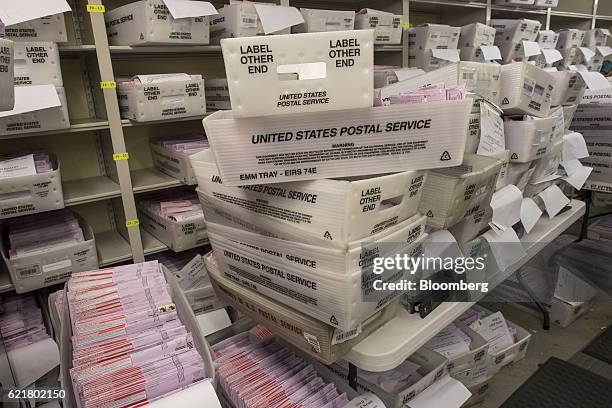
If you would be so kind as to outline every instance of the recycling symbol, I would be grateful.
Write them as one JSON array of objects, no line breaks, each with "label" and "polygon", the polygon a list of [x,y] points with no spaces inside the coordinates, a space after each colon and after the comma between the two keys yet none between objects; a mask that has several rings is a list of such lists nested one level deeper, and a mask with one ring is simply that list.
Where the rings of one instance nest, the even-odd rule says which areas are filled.
[{"label": "recycling symbol", "polygon": [[338,322],[334,315],[332,315],[330,319],[330,323],[334,325],[338,325]]},{"label": "recycling symbol", "polygon": [[429,210],[426,215],[427,217],[432,218],[434,217],[434,215],[432,211],[430,210]]},{"label": "recycling symbol", "polygon": [[447,161],[451,160],[451,157],[448,151],[445,150],[442,155],[440,159],[442,161]]},{"label": "recycling symbol", "polygon": [[140,40],[144,40],[144,38],[145,38],[143,33],[141,33],[140,36]]},{"label": "recycling symbol", "polygon": [[520,158],[518,156],[516,153],[513,153],[511,157],[511,159],[515,160]]},{"label": "recycling symbol", "polygon": [[509,103],[509,101],[507,97],[505,97],[502,102],[502,105],[508,105]]}]

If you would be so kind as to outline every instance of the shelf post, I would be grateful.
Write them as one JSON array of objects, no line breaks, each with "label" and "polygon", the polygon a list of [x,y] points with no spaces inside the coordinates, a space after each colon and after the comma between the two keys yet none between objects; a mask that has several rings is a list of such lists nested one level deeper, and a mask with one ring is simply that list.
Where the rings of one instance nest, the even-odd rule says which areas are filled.
[{"label": "shelf post", "polygon": [[355,390],[356,391],[358,391],[357,386],[357,366],[351,363],[349,363],[349,367],[348,378],[349,386]]},{"label": "shelf post", "polygon": [[[103,7],[101,0],[88,0],[88,6],[93,6],[89,13],[91,21],[101,82],[100,84],[103,93],[112,144],[114,154],[119,158],[127,156],[118,156],[127,153],[116,91],[116,87],[110,52],[105,25]],[[115,160],[126,222],[126,227],[129,221],[137,227],[127,227],[133,260],[136,264],[145,260],[140,231],[134,220],[137,220],[137,215],[128,161],[124,159]],[[108,85],[102,87],[102,83]]]},{"label": "shelf post", "polygon": [[591,23],[591,29],[594,29],[596,24],[597,13],[598,9],[598,1],[600,0],[593,0],[592,18]]},{"label": "shelf post", "polygon": [[592,202],[592,191],[587,189],[584,193],[585,211],[582,219],[581,230],[580,236],[578,241],[581,241],[587,238],[588,234],[589,219],[590,213],[590,209]]},{"label": "shelf post", "polygon": [[409,0],[402,0],[402,12],[403,16],[402,31],[402,67],[407,68],[409,64],[409,59],[408,52],[409,54],[408,43],[408,30],[410,21],[409,12]]}]

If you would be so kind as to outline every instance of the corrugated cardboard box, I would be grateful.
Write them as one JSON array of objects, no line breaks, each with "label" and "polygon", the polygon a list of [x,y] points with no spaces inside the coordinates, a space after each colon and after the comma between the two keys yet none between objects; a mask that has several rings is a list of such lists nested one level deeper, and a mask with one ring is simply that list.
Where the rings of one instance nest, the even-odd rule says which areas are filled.
[{"label": "corrugated cardboard box", "polygon": [[15,44],[15,85],[19,86],[24,85],[35,85],[52,84],[57,87],[63,87],[63,82],[60,64],[60,58],[57,44],[49,42],[19,42]]},{"label": "corrugated cardboard box", "polygon": [[507,149],[511,151],[510,160],[513,162],[519,162],[524,163],[532,161],[547,154],[554,138],[557,121],[556,117],[539,118],[528,116],[506,116],[504,119],[504,130]]},{"label": "corrugated cardboard box", "polygon": [[430,23],[409,28],[408,33],[408,37],[409,55],[416,55],[418,51],[423,51],[433,49],[457,49],[458,47],[461,28],[442,24],[428,24]]},{"label": "corrugated cardboard box", "polygon": [[336,31],[353,30],[355,25],[355,11],[335,10],[312,9],[306,8],[300,8],[300,11],[304,19],[304,23],[297,25],[292,28],[292,31],[297,33],[310,32],[321,32]]},{"label": "corrugated cardboard box", "polygon": [[34,175],[0,179],[0,219],[13,218],[13,217],[64,208],[64,202],[61,179],[60,167],[59,163],[54,155],[50,154],[51,161],[53,165],[52,171]]},{"label": "corrugated cardboard box", "polygon": [[138,75],[133,78],[117,81],[117,91],[121,117],[139,122],[197,116],[203,116],[206,112],[206,106],[204,92],[204,81],[200,75],[174,74],[161,74],[157,75]]},{"label": "corrugated cardboard box", "polygon": [[315,112],[244,119],[234,119],[229,111],[218,111],[208,116],[204,121],[204,127],[215,157],[223,183],[231,186],[275,183],[326,178],[348,177],[414,170],[446,167],[460,164],[463,157],[471,100],[461,100],[378,107],[366,109],[352,109],[341,111]]},{"label": "corrugated cardboard box", "polygon": [[109,44],[114,45],[147,45],[168,44],[201,45],[209,44],[210,40],[209,17],[205,16],[190,18],[174,19],[163,0],[141,0],[110,10],[104,13]]},{"label": "corrugated cardboard box", "polygon": [[282,114],[364,108],[372,107],[373,77],[373,32],[369,30],[342,31],[225,39],[221,44],[224,60],[230,95],[232,102],[232,113],[235,118],[268,116]]},{"label": "corrugated cardboard box", "polygon": [[218,297],[249,317],[264,324],[268,329],[294,346],[325,364],[330,364],[336,361],[349,351],[359,342],[394,317],[397,309],[397,302],[390,304],[372,316],[353,332],[342,332],[299,311],[284,305],[273,299],[242,287],[221,274],[216,265],[211,252],[203,257],[208,270],[214,287]]},{"label": "corrugated cardboard box", "polygon": [[62,282],[68,279],[73,272],[87,271],[98,268],[98,260],[93,230],[84,219],[79,217],[79,223],[83,231],[85,240],[76,244],[29,255],[23,255],[17,258],[9,259],[8,251],[7,230],[3,230],[2,256],[6,265],[17,293],[23,293]]},{"label": "corrugated cardboard box", "polygon": [[544,117],[548,116],[551,104],[554,87],[554,79],[549,73],[526,62],[516,62],[501,66],[501,108],[508,114],[527,114],[539,117]]},{"label": "corrugated cardboard box", "polygon": [[0,92],[3,96],[0,100],[0,111],[13,110],[15,99],[14,90],[14,45],[13,41],[0,38]]},{"label": "corrugated cardboard box", "polygon": [[64,14],[52,15],[5,27],[5,32],[6,38],[10,39],[16,42],[25,41],[37,41],[63,43],[67,41],[67,35]]},{"label": "corrugated cardboard box", "polygon": [[9,116],[0,117],[0,136],[29,133],[69,128],[70,126],[65,90],[62,86],[56,89],[61,105],[57,107],[31,111]]},{"label": "corrugated cardboard box", "polygon": [[402,21],[403,17],[400,15],[395,15],[391,13],[366,8],[361,10],[356,14],[355,21],[355,29],[374,29],[374,44],[387,45],[400,44],[402,39]]},{"label": "corrugated cardboard box", "polygon": [[496,29],[493,27],[480,23],[473,23],[461,27],[460,37],[459,41],[458,48],[486,46],[489,46],[494,44]]}]

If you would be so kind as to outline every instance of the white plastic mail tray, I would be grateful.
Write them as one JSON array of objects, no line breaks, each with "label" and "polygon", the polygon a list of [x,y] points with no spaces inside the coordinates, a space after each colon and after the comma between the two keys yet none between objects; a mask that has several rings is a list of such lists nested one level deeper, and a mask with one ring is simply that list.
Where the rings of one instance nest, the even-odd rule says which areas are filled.
[{"label": "white plastic mail tray", "polygon": [[472,23],[461,27],[458,48],[489,46],[493,46],[496,32],[496,28],[480,23]]},{"label": "white plastic mail tray", "polygon": [[232,118],[232,111],[218,111],[205,118],[204,127],[224,183],[231,186],[275,183],[326,178],[349,177],[446,167],[460,164],[463,157],[470,110],[473,102],[468,99],[459,101],[448,101],[347,110],[339,112],[317,112],[254,118],[247,120]]},{"label": "white plastic mail tray", "polygon": [[391,13],[367,8],[361,10],[356,14],[355,21],[355,29],[374,29],[374,43],[381,45],[392,45],[401,43],[402,35],[402,25],[403,15],[395,15]]},{"label": "white plastic mail tray", "polygon": [[428,225],[437,228],[446,228],[452,226],[479,209],[488,204],[494,192],[498,174],[502,165],[502,161],[491,157],[475,155],[465,155],[462,165],[432,171],[428,174],[419,208],[419,212],[428,216]]},{"label": "white plastic mail tray", "polygon": [[191,155],[191,162],[197,179],[200,196],[211,199],[234,214],[242,213],[248,219],[266,228],[277,225],[280,229],[297,231],[305,242],[326,242],[339,245],[375,234],[416,215],[426,172],[422,171],[410,171],[378,176],[342,179],[321,179],[309,181],[247,186],[241,188],[228,186],[221,180],[211,151],[208,150]]},{"label": "white plastic mail tray", "polygon": [[594,28],[585,32],[585,34],[582,45],[589,48],[594,47],[606,46],[607,42],[611,35],[610,30],[603,28]]},{"label": "white plastic mail tray", "polygon": [[536,41],[541,48],[542,49],[555,49],[559,36],[558,34],[551,30],[540,30],[536,38]]},{"label": "white plastic mail tray", "polygon": [[554,138],[557,121],[557,117],[538,118],[526,115],[524,116],[506,116],[504,119],[504,131],[506,143],[506,147],[510,152],[510,161],[523,163],[532,161],[547,154]]},{"label": "white plastic mail tray", "polygon": [[206,106],[204,88],[204,81],[200,75],[174,74],[161,74],[157,75],[138,75],[128,80],[117,81],[117,91],[121,116],[124,118],[140,122],[196,116],[203,116],[206,112]]},{"label": "white plastic mail tray", "polygon": [[0,99],[0,111],[13,110],[15,100],[14,89],[14,42],[6,39],[0,38],[0,94],[3,96]]},{"label": "white plastic mail tray", "polygon": [[527,62],[516,62],[501,66],[501,102],[500,106],[506,114],[526,114],[540,117],[544,117],[548,116],[551,104],[554,87],[554,79],[550,74],[539,68]]},{"label": "white plastic mail tray", "polygon": [[[374,291],[376,279],[387,283],[398,282],[411,276],[407,271],[387,270],[378,275],[374,274],[371,267],[357,270],[347,274],[298,269],[288,262],[281,259],[272,260],[253,250],[249,250],[239,243],[209,231],[210,240],[221,273],[235,282],[251,290],[273,299],[325,323],[344,331],[348,331],[357,327],[367,319],[402,294],[403,290],[394,290]],[[426,234],[422,234],[416,241],[397,250],[393,256],[404,254],[419,256],[423,253],[423,244]]]},{"label": "white plastic mail tray", "polygon": [[55,156],[50,154],[53,170],[49,172],[42,173],[34,175],[0,179],[0,219],[4,219],[58,209],[64,208],[64,203],[61,179],[60,165]]},{"label": "white plastic mail tray", "polygon": [[501,65],[494,62],[483,62],[461,61],[458,65],[458,76],[457,83],[465,85],[467,91],[473,93],[498,106],[500,105],[501,85]]},{"label": "white plastic mail tray", "polygon": [[460,355],[455,356],[448,359],[447,369],[450,375],[478,366],[487,361],[489,344],[487,342],[483,337],[473,330],[459,321],[455,321],[454,324],[464,333],[470,338],[469,351]]},{"label": "white plastic mail tray", "polygon": [[[447,372],[446,367],[448,362],[446,358],[439,354],[422,347],[407,358],[407,361],[418,366],[417,372],[421,377],[418,381],[397,392],[390,392],[386,391],[376,384],[370,382],[358,372],[357,377],[357,389],[361,391],[371,392],[378,396],[384,403],[387,408],[398,408],[409,407],[411,400],[435,382],[444,377]],[[339,362],[326,368],[336,376],[335,382],[346,382],[348,377],[348,364],[345,362]],[[399,366],[395,371],[401,372]],[[386,347],[382,343],[380,347]]]},{"label": "white plastic mail tray", "polygon": [[[153,162],[156,168],[169,175],[181,181],[187,185],[193,185],[197,184],[196,178],[190,162],[189,155],[183,152],[165,148],[151,140],[150,146]],[[194,140],[196,138],[201,139],[201,136],[194,136]]]},{"label": "white plastic mail tray", "polygon": [[421,25],[409,28],[408,33],[408,37],[409,55],[416,55],[417,52],[432,49],[457,49],[461,31],[461,27],[453,27],[443,24],[423,24]]},{"label": "white plastic mail tray", "polygon": [[[388,230],[378,233],[373,236],[350,242],[346,248],[336,248],[319,245],[306,244],[267,236],[241,228],[240,224],[218,224],[208,219],[207,226],[210,233],[232,241],[244,250],[259,256],[271,262],[281,262],[305,273],[314,272],[348,275],[371,266],[374,258],[394,255],[396,251],[414,242],[421,237],[425,230],[425,216],[416,215]],[[210,214],[210,211],[204,213]]]},{"label": "white plastic mail tray", "polygon": [[330,32],[224,39],[221,43],[234,118],[274,115],[303,112],[313,112],[371,107],[373,87],[373,34],[371,30],[354,30]]},{"label": "white plastic mail tray", "polygon": [[6,38],[10,39],[16,42],[25,41],[38,41],[47,42],[64,43],[68,41],[64,15],[63,13],[31,20],[6,27],[5,32]]},{"label": "white plastic mail tray", "polygon": [[582,30],[576,29],[562,29],[556,32],[559,36],[556,46],[556,48],[560,50],[564,50],[581,46],[583,41],[585,37],[586,32]]},{"label": "white plastic mail tray", "polygon": [[559,71],[555,72],[548,72],[555,79],[553,97],[551,103],[552,106],[576,104],[580,103],[586,89],[586,84],[579,73],[575,71]]},{"label": "white plastic mail tray", "polygon": [[110,45],[147,45],[170,44],[193,45],[209,45],[210,37],[209,16],[174,19],[163,0],[141,0],[108,11],[104,14],[108,39]]},{"label": "white plastic mail tray", "polygon": [[517,43],[524,40],[529,41],[534,41],[541,26],[541,22],[536,20],[520,19],[491,19],[491,26],[496,29],[495,40],[495,45],[501,46],[503,42]]},{"label": "white plastic mail tray", "polygon": [[23,255],[16,258],[9,258],[8,249],[8,231],[5,227],[3,233],[2,256],[8,270],[16,292],[23,293],[60,283],[68,279],[73,272],[87,271],[98,268],[98,260],[93,230],[83,218],[77,216],[84,235],[84,241],[70,245],[47,250],[41,250],[28,255]]},{"label": "white plastic mail tray", "polygon": [[141,225],[144,229],[166,245],[175,252],[179,252],[208,244],[208,239],[205,222],[203,216],[195,219],[178,222],[173,221],[148,210],[139,205],[138,210],[139,216],[141,220]]},{"label": "white plastic mail tray", "polygon": [[56,88],[61,105],[56,107],[31,111],[4,117],[0,117],[0,137],[10,135],[45,131],[49,130],[66,129],[70,127],[69,117],[65,91],[63,87]]},{"label": "white plastic mail tray", "polygon": [[305,8],[301,8],[300,11],[304,19],[304,23],[297,25],[292,28],[292,31],[296,33],[311,32],[323,32],[336,31],[353,30],[355,23],[355,11],[335,10],[311,9]]},{"label": "white plastic mail tray", "polygon": [[57,87],[62,87],[63,84],[58,47],[56,43],[48,42],[17,42],[15,45],[15,85],[19,86],[24,85],[37,85],[52,84]]}]

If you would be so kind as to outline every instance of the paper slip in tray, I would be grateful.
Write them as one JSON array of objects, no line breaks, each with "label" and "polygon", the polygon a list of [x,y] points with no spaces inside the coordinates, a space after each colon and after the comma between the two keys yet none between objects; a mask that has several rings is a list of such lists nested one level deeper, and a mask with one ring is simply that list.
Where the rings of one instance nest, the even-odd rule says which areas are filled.
[{"label": "paper slip in tray", "polygon": [[226,70],[233,114],[235,118],[254,117],[284,114],[362,108],[367,109],[372,106],[373,78],[373,30],[351,30],[343,31],[225,39],[221,43]]},{"label": "paper slip in tray", "polygon": [[316,272],[347,276],[370,267],[375,257],[393,256],[398,251],[419,239],[424,232],[426,217],[419,215],[415,215],[392,229],[349,243],[347,248],[337,248],[321,245],[312,245],[270,237],[229,226],[218,224],[208,221],[207,224],[209,233],[214,239],[222,239],[226,242],[233,244],[245,251],[271,262],[279,262],[306,273]]},{"label": "paper slip in tray", "polygon": [[395,301],[376,313],[359,327],[350,332],[341,332],[333,327],[274,300],[258,293],[245,288],[224,277],[217,269],[213,256],[209,253],[203,257],[218,297],[249,317],[261,323],[281,338],[325,364],[331,364],[348,352],[351,348],[377,329],[393,318],[398,307]]},{"label": "paper slip in tray", "polygon": [[174,251],[178,252],[190,249],[207,244],[208,242],[204,217],[200,217],[194,220],[174,221],[148,210],[142,206],[138,206],[138,212],[141,219],[141,224],[143,228],[165,244]]},{"label": "paper slip in tray", "polygon": [[474,155],[466,155],[461,165],[429,172],[425,185],[419,209],[420,212],[428,217],[428,225],[437,228],[446,228],[455,224],[487,204],[495,190],[498,175],[502,165],[502,161],[491,157]]},{"label": "paper slip in tray", "polygon": [[559,140],[553,143],[552,143],[547,154],[540,158],[534,161],[533,172],[530,178],[532,183],[537,182],[550,176],[554,175],[557,171],[561,162],[564,140]]},{"label": "paper slip in tray", "polygon": [[271,185],[257,185],[241,187],[228,187],[219,175],[211,150],[198,153],[190,157],[198,184],[198,190],[201,200],[205,199],[233,214],[240,216],[266,229],[277,226],[298,231],[306,237],[298,240],[310,239],[329,241],[331,245],[352,241],[372,235],[416,215],[426,171],[410,171],[380,176],[352,178],[345,180],[322,179],[302,182],[282,183]]},{"label": "paper slip in tray", "polygon": [[5,34],[7,38],[17,42],[24,41],[46,41],[58,43],[64,43],[68,41],[66,28],[64,14],[60,13],[23,22],[5,27]]},{"label": "paper slip in tray", "polygon": [[0,111],[11,110],[13,109],[15,100],[14,91],[14,42],[0,37],[0,94],[4,96],[0,100]]},{"label": "paper slip in tray", "polygon": [[61,178],[60,165],[55,155],[49,154],[53,168],[51,171],[30,175],[7,178],[0,178],[0,219],[4,219],[58,209],[64,208],[64,202]]},{"label": "paper slip in tray", "polygon": [[[350,274],[345,274],[314,271],[305,272],[283,262],[273,262],[261,256],[245,250],[238,244],[210,233],[210,238],[220,271],[228,278],[252,290],[279,301],[325,323],[345,331],[352,330],[403,292],[396,290],[374,291],[374,281],[395,282],[410,278],[407,270],[385,270],[381,275],[375,275],[371,268],[356,271]],[[417,240],[395,253],[419,256],[422,252],[426,233]]]},{"label": "paper slip in tray", "polygon": [[77,215],[79,222],[84,234],[84,241],[45,251],[43,248],[40,252],[9,259],[8,244],[6,228],[3,232],[2,256],[6,265],[17,293],[23,293],[62,282],[69,278],[72,273],[94,269],[98,268],[98,260],[93,230],[85,220]]},{"label": "paper slip in tray", "polygon": [[138,75],[128,80],[117,81],[117,88],[121,117],[139,122],[205,115],[206,111],[204,88],[204,81],[200,75],[174,74],[160,74],[158,75]]},{"label": "paper slip in tray", "polygon": [[556,135],[555,131],[557,126],[562,127],[558,122],[557,117],[552,116],[544,118],[538,118],[530,116],[515,117],[507,116],[504,121],[504,131],[506,143],[506,147],[510,152],[510,161],[515,162],[524,163],[532,161],[547,154]]},{"label": "paper slip in tray", "polygon": [[[70,124],[65,89],[61,87],[56,88],[51,85],[40,85],[38,86],[23,86],[15,87],[15,106],[13,110],[15,113],[7,116],[5,111],[0,116],[0,138],[3,136],[69,128]],[[56,96],[52,95],[49,86],[55,89]],[[59,98],[59,104],[53,103],[50,98],[52,96],[56,102]]]},{"label": "paper slip in tray", "polygon": [[[215,383],[215,373],[212,355],[208,344],[206,340],[202,335],[197,321],[186,299],[174,277],[163,266],[159,266],[163,268],[165,277],[168,284],[168,290],[174,303],[178,317],[182,323],[191,334],[195,348],[201,356],[206,368],[207,379],[200,383],[209,382],[214,385]],[[66,396],[63,401],[65,407],[72,408],[78,408],[71,383],[70,369],[73,367],[72,360],[73,362],[72,329],[72,324],[63,324],[72,320],[71,319],[69,307],[64,307],[62,319],[60,349],[60,370],[61,380],[66,392]],[[191,387],[173,394],[170,398],[174,398],[182,393],[188,393]],[[197,405],[186,404],[189,399],[181,404],[171,406],[183,406],[194,407]],[[207,395],[200,394],[200,404],[204,401],[206,401]],[[69,304],[66,295],[64,295],[64,306]],[[197,388],[197,384],[192,386]],[[156,400],[160,402],[164,400]],[[193,402],[193,395],[191,399]],[[211,405],[215,407],[218,405]]]},{"label": "paper slip in tray", "polygon": [[108,38],[111,45],[146,45],[167,44],[200,45],[209,44],[210,39],[209,18],[205,16],[175,19],[166,6],[163,0],[147,0],[134,2],[108,11],[104,14]]},{"label": "paper slip in tray", "polygon": [[231,186],[287,182],[314,179],[355,176],[446,167],[460,164],[463,157],[471,104],[470,100],[414,104],[330,112],[322,112],[243,119],[233,119],[230,111],[219,111],[204,119],[204,127],[213,151],[224,183]]}]

